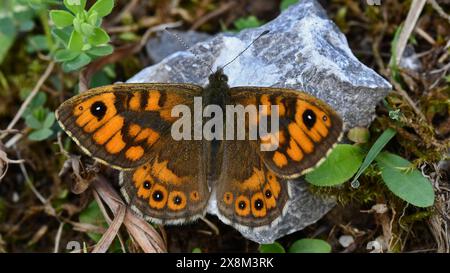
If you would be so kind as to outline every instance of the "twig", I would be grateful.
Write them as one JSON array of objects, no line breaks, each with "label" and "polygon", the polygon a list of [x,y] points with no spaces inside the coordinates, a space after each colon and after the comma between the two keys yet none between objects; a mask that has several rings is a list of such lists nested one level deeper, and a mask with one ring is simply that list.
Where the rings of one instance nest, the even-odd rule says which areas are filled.
[{"label": "twig", "polygon": [[204,222],[212,229],[215,234],[215,235],[219,235],[219,230],[217,226],[206,218],[207,217],[202,216],[202,217],[199,218]]},{"label": "twig", "polygon": [[448,21],[450,25],[450,15],[447,14],[438,3],[434,0],[428,0],[428,1],[439,15]]},{"label": "twig", "polygon": [[[29,176],[25,166],[23,162],[19,162],[20,168],[25,179],[26,184],[27,184],[35,195],[40,201],[42,204],[47,205],[47,201],[37,190],[34,186]],[[17,156],[19,159],[20,155],[19,152],[17,152]]]},{"label": "twig", "polygon": [[426,32],[422,28],[418,27],[416,27],[415,30],[415,32],[429,43],[432,45],[435,45],[436,43],[435,39],[432,37]]},{"label": "twig", "polygon": [[[15,125],[21,117],[23,113],[26,109],[29,104],[38,92],[39,91],[41,87],[50,75],[53,69],[55,64],[54,62],[50,62],[50,63],[47,67],[44,73],[40,78],[35,86],[32,90],[31,92],[22,104],[12,121],[9,124],[6,129],[7,130],[12,130]],[[3,139],[7,134],[3,133],[0,137],[0,139]]]},{"label": "twig", "polygon": [[[167,252],[164,241],[155,229],[143,219],[135,215],[131,210],[127,208],[126,211],[123,223],[130,234],[142,249],[145,253],[156,252]],[[95,191],[97,191],[99,195],[108,206],[113,213],[113,214],[117,215],[120,206],[126,207],[121,198],[110,184],[101,176],[97,176],[97,178],[93,184]]]},{"label": "twig", "polygon": [[60,222],[60,224],[58,228],[57,233],[55,238],[54,253],[58,253],[59,252],[60,240],[61,238],[64,225],[64,222]]},{"label": "twig", "polygon": [[[109,215],[99,195],[95,190],[94,193],[94,197],[104,217],[109,225],[111,225],[113,221],[109,216]],[[121,246],[123,253],[126,253],[125,245],[120,235],[120,233],[117,233],[117,236],[121,245]]]},{"label": "twig", "polygon": [[107,230],[103,235],[93,250],[92,253],[104,253],[106,252],[113,241],[119,230],[125,218],[126,209],[125,205],[119,207],[116,215],[113,221]]},{"label": "twig", "polygon": [[398,42],[396,48],[396,59],[394,63],[399,64],[406,46],[409,38],[414,28],[421,13],[426,2],[426,0],[413,0],[412,4],[400,34]]},{"label": "twig", "polygon": [[109,34],[119,33],[128,32],[135,32],[142,28],[147,28],[156,25],[160,22],[160,19],[155,17],[150,17],[140,21],[137,23],[130,25],[120,26],[114,27],[110,27],[106,29]]},{"label": "twig", "polygon": [[228,2],[217,9],[203,16],[193,23],[193,24],[190,29],[191,30],[195,30],[208,21],[214,18],[215,17],[219,16],[227,11],[236,5],[236,2]]}]

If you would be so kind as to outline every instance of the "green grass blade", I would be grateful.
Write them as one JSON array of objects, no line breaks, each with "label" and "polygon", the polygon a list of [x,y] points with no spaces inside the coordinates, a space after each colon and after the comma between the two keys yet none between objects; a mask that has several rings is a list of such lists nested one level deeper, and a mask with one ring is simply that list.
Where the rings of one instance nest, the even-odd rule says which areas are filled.
[{"label": "green grass blade", "polygon": [[382,135],[378,138],[369,151],[358,171],[353,179],[351,183],[353,184],[367,168],[373,161],[389,141],[395,136],[396,132],[394,129],[388,128],[388,129],[384,131]]}]

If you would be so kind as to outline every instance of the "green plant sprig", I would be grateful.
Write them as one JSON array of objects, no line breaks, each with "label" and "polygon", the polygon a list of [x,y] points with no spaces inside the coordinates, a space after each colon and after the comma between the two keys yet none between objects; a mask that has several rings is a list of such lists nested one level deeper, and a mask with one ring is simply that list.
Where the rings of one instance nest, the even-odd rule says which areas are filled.
[{"label": "green plant sprig", "polygon": [[113,52],[113,47],[109,45],[110,37],[105,30],[101,29],[102,18],[111,13],[114,6],[114,0],[98,0],[89,10],[85,10],[86,4],[86,0],[64,0],[64,5],[68,10],[50,10],[50,17],[55,26],[51,32],[64,47],[55,52],[54,57],[55,61],[62,63],[64,71],[68,72],[80,69],[99,57],[108,55]]}]

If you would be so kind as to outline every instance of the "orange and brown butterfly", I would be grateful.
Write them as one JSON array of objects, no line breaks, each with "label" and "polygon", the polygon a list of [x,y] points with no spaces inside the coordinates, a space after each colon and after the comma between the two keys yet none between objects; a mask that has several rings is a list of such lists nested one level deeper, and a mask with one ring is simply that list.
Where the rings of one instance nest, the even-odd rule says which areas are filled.
[{"label": "orange and brown butterfly", "polygon": [[[216,201],[221,220],[238,228],[250,228],[271,227],[286,210],[290,196],[287,180],[304,174],[322,162],[338,141],[342,133],[343,122],[337,113],[323,101],[306,93],[290,89],[263,87],[229,87],[223,70],[219,69],[209,76],[209,84],[205,87],[188,84],[169,84],[159,83],[137,84],[118,84],[93,89],[82,93],[66,101],[57,109],[56,116],[61,126],[74,141],[89,155],[101,162],[121,171],[120,178],[121,191],[134,212],[154,223],[175,224],[193,220],[204,215],[210,200]],[[249,140],[174,140],[171,134],[171,127],[178,118],[171,115],[172,108],[182,103],[194,111],[194,97],[202,97],[204,102],[217,104],[224,109],[225,105],[278,105],[279,129],[275,134],[279,144],[275,151],[261,151],[260,145],[265,139]]]},{"label": "orange and brown butterfly", "polygon": [[[150,83],[146,84],[118,84],[92,89],[65,101],[56,111],[56,116],[61,126],[83,151],[97,160],[121,171],[119,180],[122,194],[134,212],[150,221],[167,224],[175,224],[191,221],[205,214],[209,202],[215,202],[221,220],[240,229],[255,228],[266,228],[274,225],[286,211],[290,197],[288,179],[297,177],[311,170],[322,162],[341,137],[344,124],[337,113],[324,102],[306,93],[290,89],[263,87],[228,87],[228,77],[223,72],[223,66],[209,76],[209,83],[205,87],[189,84]],[[262,116],[272,115],[271,107],[275,106],[279,125],[278,130],[251,140],[248,136],[243,140],[202,139],[198,140],[174,140],[171,130],[180,117],[172,116],[172,110],[179,105],[187,106],[191,114],[200,109],[194,109],[196,97],[202,97],[201,114],[207,105],[218,105],[225,115],[222,121],[227,121],[226,106],[253,106],[258,109],[257,118],[246,118],[245,127],[259,125]],[[277,146],[269,151],[260,150],[261,144],[272,144],[273,139],[277,141]],[[191,135],[195,135],[196,125],[191,127]],[[194,114],[191,118],[191,124],[195,124]],[[257,39],[269,32],[265,31]],[[203,125],[208,119],[202,119]]]}]

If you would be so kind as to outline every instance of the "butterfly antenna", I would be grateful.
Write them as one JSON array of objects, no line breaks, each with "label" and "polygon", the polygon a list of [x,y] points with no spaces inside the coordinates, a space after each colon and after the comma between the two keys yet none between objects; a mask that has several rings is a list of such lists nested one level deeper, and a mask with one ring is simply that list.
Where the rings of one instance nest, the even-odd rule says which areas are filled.
[{"label": "butterfly antenna", "polygon": [[[179,44],[185,48],[187,50],[191,49],[190,48],[186,43],[180,36],[175,33],[169,31],[168,28],[164,28],[164,29],[167,33],[171,35],[177,40]],[[192,52],[196,58],[198,58],[200,57],[196,54]],[[212,69],[209,66],[210,71],[213,73]]]},{"label": "butterfly antenna", "polygon": [[257,37],[243,50],[236,56],[230,61],[223,66],[222,65],[222,69],[226,67],[226,66],[230,64],[234,61],[240,56],[255,43],[258,39],[267,34],[271,31],[268,30],[266,30],[263,32]]}]

